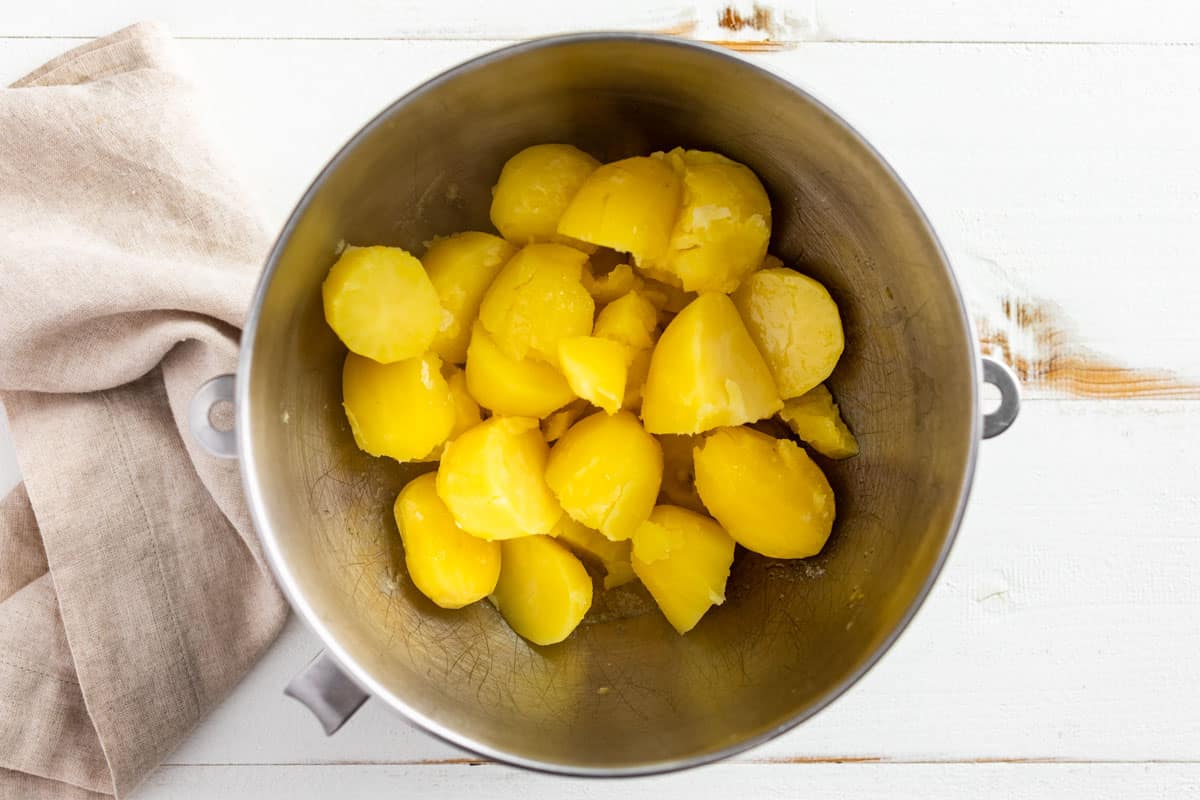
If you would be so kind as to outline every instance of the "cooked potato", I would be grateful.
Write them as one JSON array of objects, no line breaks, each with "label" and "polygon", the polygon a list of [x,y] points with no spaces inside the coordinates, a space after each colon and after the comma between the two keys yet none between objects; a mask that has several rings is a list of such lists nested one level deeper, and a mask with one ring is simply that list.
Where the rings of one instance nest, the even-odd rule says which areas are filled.
[{"label": "cooked potato", "polygon": [[714,291],[729,293],[734,290],[742,279],[759,265],[765,256],[771,231],[771,211],[769,199],[758,177],[745,166],[716,153],[678,148],[667,153],[654,154],[671,165],[682,177],[683,189],[682,209],[675,224],[665,258],[655,265],[677,276],[684,290],[701,292]]},{"label": "cooked potato", "polygon": [[506,264],[487,291],[480,306],[479,320],[503,352],[514,359],[534,358],[552,364],[557,362],[559,340],[566,337],[588,335],[591,331],[594,313],[594,302],[582,283],[582,276],[587,260],[586,254],[568,246],[557,244],[532,244],[521,249]]},{"label": "cooked potato", "polygon": [[436,474],[427,473],[408,483],[400,493],[394,504],[394,513],[402,541],[408,574],[419,591],[442,608],[457,609],[484,598],[494,590],[500,573],[501,552],[499,543],[486,541],[471,535],[461,529],[436,493]]},{"label": "cooked potato", "polygon": [[549,645],[563,641],[576,628],[592,604],[592,581],[581,562],[563,545],[548,536],[527,536],[501,542],[501,568],[499,580],[490,599],[516,633],[536,645]]},{"label": "cooked potato", "polygon": [[577,399],[560,409],[546,416],[541,423],[543,438],[549,443],[555,442],[579,419],[595,409],[587,400]]},{"label": "cooked potato", "polygon": [[619,410],[624,397],[627,374],[627,347],[619,342],[593,336],[580,336],[562,339],[559,343],[559,365],[573,393],[612,415]]},{"label": "cooked potato", "polygon": [[469,348],[465,372],[468,391],[479,404],[497,414],[512,416],[544,417],[576,398],[563,375],[551,365],[531,358],[513,359],[503,353],[480,324],[475,323]]},{"label": "cooked potato", "polygon": [[[480,407],[471,396],[467,387],[464,371],[459,367],[449,364],[443,364],[442,371],[447,383],[455,412],[455,420],[446,440],[451,440],[482,421],[482,412]],[[444,448],[444,443],[440,443],[425,457],[415,460],[422,461],[432,461],[440,459]]]},{"label": "cooked potato", "polygon": [[789,440],[776,439],[748,428],[722,428],[707,436],[694,455],[697,488],[705,506],[738,543],[752,551],[775,558],[805,558],[819,553],[830,535],[835,515],[834,494],[824,474],[799,445]]},{"label": "cooked potato", "polygon": [[703,514],[708,513],[695,486],[695,475],[693,457],[693,450],[702,441],[702,437],[681,435],[658,435],[657,438],[663,451],[664,465],[661,493],[672,504]]},{"label": "cooked potato", "polygon": [[832,372],[844,349],[844,334],[837,306],[824,286],[807,276],[787,268],[770,268],[757,271],[748,277],[732,297],[751,336],[770,367],[781,396],[786,399],[800,396],[825,380]]},{"label": "cooked potato", "polygon": [[400,248],[375,246],[347,248],[331,268],[321,288],[326,321],[351,352],[385,364],[419,356],[428,350],[440,328],[443,318],[439,297],[419,260]]},{"label": "cooked potato", "polygon": [[644,286],[644,282],[640,276],[636,274],[631,266],[627,264],[618,264],[606,273],[599,274],[591,270],[585,270],[583,274],[583,282],[598,307],[605,305],[630,292],[638,290]]},{"label": "cooked potato", "polygon": [[506,239],[519,245],[540,242],[562,241],[556,230],[560,218],[582,184],[600,164],[596,159],[575,147],[564,144],[544,144],[528,147],[506,161],[494,190],[490,214],[492,223]]},{"label": "cooked potato", "polygon": [[548,447],[542,437],[536,420],[529,417],[493,417],[469,430],[447,445],[437,472],[437,492],[460,526],[469,533],[487,540],[499,540],[551,532],[563,513],[546,483],[545,475]]},{"label": "cooked potato", "polygon": [[632,568],[673,627],[682,635],[691,630],[711,607],[724,603],[726,585],[735,550],[734,540],[713,520],[683,508],[661,504],[655,508],[633,535]]},{"label": "cooked potato", "polygon": [[592,331],[594,336],[601,337],[628,345],[631,354],[636,351],[650,348],[654,343],[657,324],[657,311],[654,305],[644,296],[635,290],[629,292],[606,305],[598,314]]},{"label": "cooked potato", "polygon": [[635,352],[630,359],[627,374],[625,395],[622,404],[622,408],[636,413],[640,412],[643,398],[645,384],[652,356],[652,350],[646,349]]},{"label": "cooked potato", "polygon": [[344,409],[357,446],[373,456],[388,456],[402,462],[419,460],[425,457],[449,435],[456,421],[455,403],[449,387],[441,372],[441,360],[430,352],[422,356],[388,364],[382,364],[350,352],[344,363],[342,381]]},{"label": "cooked potato", "polygon": [[778,415],[798,437],[827,458],[842,459],[859,454],[859,443],[846,425],[827,387],[821,384],[800,397],[786,402]]},{"label": "cooked potato", "polygon": [[557,233],[631,254],[638,266],[657,263],[665,254],[680,206],[682,183],[678,174],[663,160],[647,157],[634,157],[603,165],[590,174],[573,198],[559,221]]},{"label": "cooked potato", "polygon": [[421,261],[439,299],[444,314],[431,348],[448,363],[464,364],[473,323],[477,316],[483,296],[499,272],[517,250],[510,244],[491,234],[469,231],[436,240],[430,245]]},{"label": "cooked potato", "polygon": [[654,348],[644,389],[641,413],[647,429],[650,433],[696,434],[721,426],[733,426],[771,416],[782,407],[771,373],[728,297],[717,293],[704,293],[686,307],[671,321]]},{"label": "cooked potato", "polygon": [[614,542],[602,534],[575,521],[565,513],[550,535],[569,546],[581,558],[601,564],[605,570],[604,588],[611,589],[631,581],[635,578],[631,563],[631,542],[627,540]]},{"label": "cooked potato", "polygon": [[614,415],[594,414],[579,421],[553,446],[546,468],[546,481],[564,509],[572,518],[616,541],[628,539],[653,508],[662,480],[662,453],[658,442],[644,430],[637,418],[623,410]]},{"label": "cooked potato", "polygon": [[660,324],[665,324],[686,306],[696,299],[697,294],[693,292],[686,292],[681,288],[670,283],[650,278],[645,278],[642,292],[658,310]]}]

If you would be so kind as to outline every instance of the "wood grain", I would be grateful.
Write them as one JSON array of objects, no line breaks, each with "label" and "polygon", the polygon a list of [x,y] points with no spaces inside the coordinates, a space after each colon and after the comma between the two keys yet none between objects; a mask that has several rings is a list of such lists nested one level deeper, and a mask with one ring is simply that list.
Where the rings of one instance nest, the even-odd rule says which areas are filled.
[{"label": "wood grain", "polygon": [[[1200,584],[1193,565],[1200,562],[1200,539],[1195,535],[1200,503],[1195,487],[1200,465],[1193,432],[1200,417],[1200,401],[1042,401],[1028,404],[1017,424],[1003,436],[984,443],[970,509],[948,565],[925,607],[891,652],[847,695],[807,724],[744,756],[756,760],[978,760],[983,759],[1200,760],[1200,725],[1191,664],[1200,647]],[[450,760],[468,755],[413,728],[373,701],[334,737],[326,738],[304,709],[279,693],[283,684],[319,647],[310,634],[293,621],[277,646],[171,760],[174,764]]]},{"label": "wood grain", "polygon": [[0,18],[0,36],[98,36],[141,19],[161,19],[178,35],[190,37],[422,39],[513,39],[586,29],[667,31],[709,40],[770,41],[779,46],[810,42],[909,41],[939,42],[1200,43],[1200,7],[1180,0],[1152,0],[1134,5],[1124,0],[1011,0],[1002,4],[953,0],[769,0],[610,0],[585,6],[548,0],[523,0],[517,5],[448,0],[434,4],[410,0],[347,0],[343,3],[298,5],[280,0],[213,0],[202,4],[128,0],[106,3],[77,3],[72,0],[47,0],[20,4],[20,11]]},{"label": "wood grain", "polygon": [[1150,800],[1169,796],[1187,797],[1200,790],[1200,764],[981,764],[959,765],[919,764],[774,764],[770,765],[720,765],[685,774],[611,782],[573,780],[525,773],[494,766],[345,766],[164,768],[154,773],[137,796],[143,800],[206,800],[215,796],[235,800],[280,796],[298,800],[323,800],[330,797],[419,797],[426,800],[480,796],[502,800],[543,796],[579,800],[618,796],[632,800],[671,798],[728,798],[749,795],[758,798],[853,797],[859,800],[893,800],[910,797],[926,800],[957,800],[974,797],[1002,797],[1011,800],[1072,796],[1097,800]]},{"label": "wood grain", "polygon": [[[813,721],[734,762],[681,775],[620,783],[619,792],[635,797],[752,796],[845,796],[1145,798],[1200,794],[1200,714],[1191,666],[1200,647],[1200,561],[1196,385],[1200,375],[1200,331],[1193,320],[1200,300],[1200,160],[1194,128],[1200,100],[1200,47],[1159,44],[1200,41],[1200,6],[1157,0],[1135,7],[1113,0],[1017,0],[999,5],[940,0],[764,3],[765,17],[748,4],[702,3],[618,0],[588,9],[543,0],[512,6],[370,0],[297,6],[277,0],[168,4],[139,0],[89,4],[43,0],[0,14],[0,74],[12,79],[73,43],[144,17],[159,17],[188,39],[180,44],[212,111],[211,119],[271,226],[278,226],[320,166],[365,119],[428,76],[513,38],[585,27],[663,30],[765,50],[747,55],[826,99],[886,156],[926,208],[955,267],[985,343],[1015,363],[1027,383],[1027,404],[1013,429],[984,445],[972,505],[942,580],[908,632],[861,684]],[[411,727],[373,701],[333,739],[279,689],[318,647],[312,636],[293,620],[276,646],[143,789],[143,798],[371,797],[400,792],[426,797],[608,796],[614,784],[566,781],[488,765]],[[16,464],[0,429],[0,492],[16,480]]]}]

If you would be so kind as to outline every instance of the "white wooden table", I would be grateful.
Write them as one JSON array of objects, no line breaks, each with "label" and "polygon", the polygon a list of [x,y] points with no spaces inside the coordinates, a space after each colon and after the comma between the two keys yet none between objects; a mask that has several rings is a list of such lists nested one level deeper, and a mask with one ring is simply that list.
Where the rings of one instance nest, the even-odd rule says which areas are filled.
[{"label": "white wooden table", "polygon": [[[1200,6],[1188,0],[805,0],[754,10],[701,1],[607,0],[591,9],[558,0],[489,3],[399,0],[209,0],[168,5],[152,0],[0,0],[0,80],[6,83],[64,49],[142,18],[161,18],[181,40],[216,124],[270,222],[278,225],[317,170],[350,133],[385,104],[444,67],[517,38],[583,28],[666,30],[705,39],[734,40],[750,57],[819,95],[864,132],[905,178],[934,221],[993,345],[1003,337],[1027,384],[1027,402],[1014,429],[985,445],[971,508],[944,576],[907,634],[855,690],[807,725],[731,762],[682,774],[613,784],[541,776],[476,761],[371,703],[334,738],[326,739],[304,709],[279,693],[284,682],[319,648],[315,638],[294,621],[249,677],[142,788],[143,798],[462,797],[474,792],[496,798],[745,796],[1157,798],[1200,794],[1200,435]],[[0,492],[19,480],[7,437],[0,429]]]}]

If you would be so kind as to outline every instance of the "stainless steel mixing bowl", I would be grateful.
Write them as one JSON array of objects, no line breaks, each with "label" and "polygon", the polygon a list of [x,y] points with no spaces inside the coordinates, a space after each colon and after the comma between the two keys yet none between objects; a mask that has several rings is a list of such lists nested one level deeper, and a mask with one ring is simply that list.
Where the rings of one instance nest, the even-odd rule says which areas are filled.
[{"label": "stainless steel mixing bowl", "polygon": [[[421,86],[368,123],[325,168],[299,203],[271,253],[246,327],[236,387],[236,439],[248,500],[267,554],[293,606],[329,649],[288,691],[310,703],[332,730],[369,693],[435,734],[481,754],[524,766],[582,775],[642,774],[699,764],[754,746],[808,718],[852,685],[896,639],[931,587],[961,521],[983,425],[979,403],[980,372],[973,331],[947,260],[917,204],[878,154],[827,108],[791,84],[722,50],[655,36],[579,35],[528,42],[475,59]],[[427,467],[368,457],[354,447],[339,401],[343,347],[323,321],[319,285],[343,244],[394,244],[420,253],[431,237],[466,229],[489,229],[490,188],[506,158],[527,145],[569,141],[606,160],[682,145],[719,151],[752,167],[769,190],[775,214],[771,251],[829,286],[843,313],[848,346],[830,384],[862,446],[861,456],[824,465],[838,495],[838,517],[833,536],[819,557],[781,562],[740,552],[729,580],[728,599],[687,636],[678,636],[636,586],[602,596],[581,627],[560,646],[534,647],[515,635],[486,601],[460,611],[442,611],[419,594],[407,579],[391,508],[400,486]],[[1004,406],[987,420],[996,433],[1016,415],[1016,384],[1005,369],[989,363],[987,379],[1002,386]],[[208,405],[230,388],[227,379],[216,381],[197,401],[197,424],[210,447],[228,449],[230,442],[204,428]]]}]

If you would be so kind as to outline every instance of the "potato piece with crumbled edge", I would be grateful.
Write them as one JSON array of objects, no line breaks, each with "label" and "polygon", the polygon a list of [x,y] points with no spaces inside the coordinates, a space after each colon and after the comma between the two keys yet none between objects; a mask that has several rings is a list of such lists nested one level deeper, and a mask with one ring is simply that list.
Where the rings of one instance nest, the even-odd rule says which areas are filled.
[{"label": "potato piece with crumbled edge", "polygon": [[732,292],[745,276],[758,267],[766,254],[771,232],[771,206],[766,192],[757,176],[746,166],[717,153],[677,148],[667,153],[653,154],[669,164],[681,175],[683,188],[682,207],[674,227],[666,254],[656,266],[676,276],[684,290]]},{"label": "potato piece with crumbled edge", "polygon": [[455,403],[449,387],[441,372],[441,359],[431,353],[397,362],[383,364],[349,352],[344,362],[342,378],[343,406],[356,443],[360,449],[374,456],[387,456],[402,462],[422,460],[448,437],[456,421]]},{"label": "potato piece with crumbled edge", "polygon": [[494,235],[475,231],[467,231],[432,241],[421,261],[438,295],[444,314],[431,348],[447,362],[460,365],[465,362],[471,331],[484,295],[494,279],[516,250],[511,244]]},{"label": "potato piece with crumbled edge", "polygon": [[562,214],[586,179],[601,164],[595,158],[571,145],[550,143],[527,147],[510,158],[503,167],[493,193],[490,215],[493,224],[505,239],[522,246],[529,243],[562,241],[566,238],[558,235],[557,226]]},{"label": "potato piece with crumbled edge", "polygon": [[466,533],[458,525],[436,492],[436,474],[426,473],[409,482],[400,493],[394,504],[394,514],[403,545],[405,561],[409,577],[420,592],[442,608],[457,609],[484,598],[494,590],[500,573],[501,553],[499,542],[489,542]]},{"label": "potato piece with crumbled edge", "polygon": [[442,310],[438,296],[420,261],[399,247],[347,247],[331,268],[321,287],[325,320],[351,352],[385,364],[416,357],[428,350],[443,322]]},{"label": "potato piece with crumbled edge", "polygon": [[820,552],[830,535],[835,516],[834,494],[823,472],[799,445],[790,440],[778,439],[745,427],[719,429],[708,435],[694,453],[696,486],[704,505],[738,543],[750,550],[774,558],[807,558]]},{"label": "potato piece with crumbled edge", "polygon": [[849,458],[859,453],[858,442],[844,421],[827,386],[821,384],[800,397],[786,401],[778,415],[801,440],[826,457],[836,459]]},{"label": "potato piece with crumbled edge", "polygon": [[582,283],[582,276],[587,260],[586,254],[567,246],[556,244],[532,244],[521,249],[509,260],[488,289],[480,305],[479,320],[501,350],[512,359],[534,358],[551,364],[557,363],[559,339],[590,334],[596,305]]},{"label": "potato piece with crumbled edge", "polygon": [[466,385],[472,397],[482,406],[497,414],[541,418],[571,402],[575,397],[563,375],[553,365],[533,359],[515,359],[504,354],[480,324],[474,326],[465,369]]},{"label": "potato piece with crumbled edge", "polygon": [[681,634],[691,631],[713,605],[721,605],[725,599],[725,589],[735,551],[735,541],[712,519],[677,506],[661,505],[655,508],[633,535],[632,568],[672,626]]},{"label": "potato piece with crumbled edge", "polygon": [[591,607],[593,590],[591,578],[578,558],[562,544],[549,536],[537,535],[508,540],[501,543],[501,568],[499,580],[489,599],[516,633],[536,645],[551,645],[565,640],[575,629]]},{"label": "potato piece with crumbled edge", "polygon": [[827,289],[816,280],[788,268],[770,268],[757,271],[745,279],[732,298],[751,336],[770,368],[782,398],[787,399],[802,395],[829,377],[843,352],[845,344],[843,328],[838,308]]},{"label": "potato piece with crumbled edge", "polygon": [[604,410],[607,414],[614,414],[619,410],[624,397],[628,365],[627,347],[613,340],[592,336],[562,338],[559,343],[559,363],[561,371],[573,393]]},{"label": "potato piece with crumbled edge", "polygon": [[497,416],[490,419],[465,432],[447,445],[437,472],[437,492],[449,509],[458,525],[471,534],[487,540],[500,540],[547,533],[557,524],[562,511],[546,483],[545,475],[548,449],[534,418]]},{"label": "potato piece with crumbled edge", "polygon": [[579,421],[553,446],[546,467],[546,481],[565,511],[574,519],[616,541],[628,539],[653,508],[661,484],[663,463],[661,449],[657,441],[647,433],[634,415],[622,410],[615,415],[595,414]]}]

